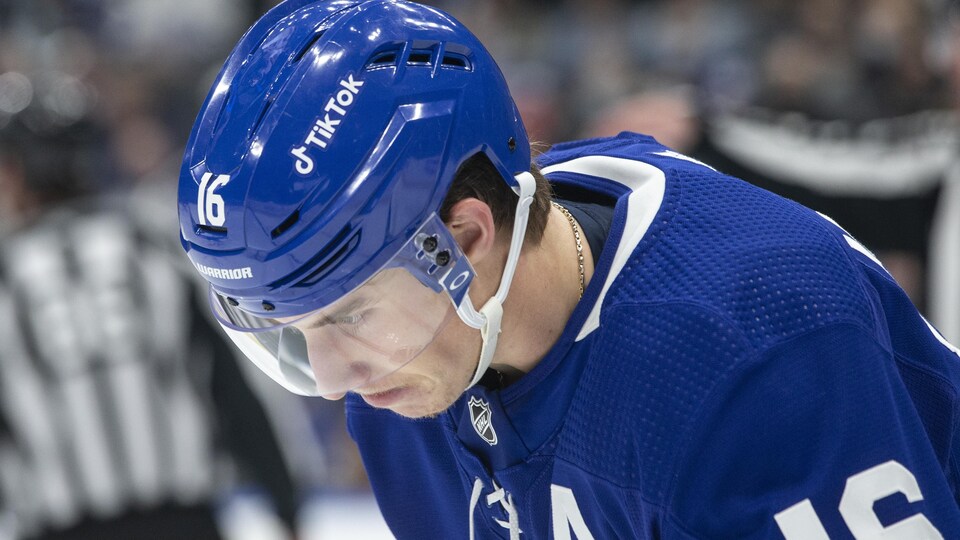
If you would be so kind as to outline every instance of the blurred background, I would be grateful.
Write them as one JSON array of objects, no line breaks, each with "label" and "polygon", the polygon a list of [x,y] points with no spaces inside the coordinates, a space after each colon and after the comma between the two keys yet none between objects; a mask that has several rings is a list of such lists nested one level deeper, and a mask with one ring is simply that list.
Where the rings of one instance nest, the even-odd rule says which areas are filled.
[{"label": "blurred background", "polygon": [[[199,106],[230,48],[253,21],[277,2],[266,0],[0,0],[0,539],[45,538],[386,538],[337,403],[294,398],[232,356],[209,326],[196,277],[179,250],[174,193],[182,150]],[[487,45],[506,75],[532,139],[547,145],[569,139],[610,135],[626,130],[648,133],[672,148],[830,215],[877,254],[929,320],[956,344],[960,339],[960,5],[956,0],[453,0],[430,2],[460,18]],[[167,275],[163,290],[151,291],[141,285],[143,275]],[[176,351],[164,346],[177,339],[189,344]]]}]

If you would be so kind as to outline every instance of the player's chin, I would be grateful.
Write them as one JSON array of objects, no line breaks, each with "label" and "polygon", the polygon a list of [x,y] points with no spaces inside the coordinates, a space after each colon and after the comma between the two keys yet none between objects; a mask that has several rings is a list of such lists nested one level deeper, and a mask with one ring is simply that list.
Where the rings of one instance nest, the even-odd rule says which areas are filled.
[{"label": "player's chin", "polygon": [[396,376],[380,381],[375,385],[355,390],[366,403],[372,407],[389,410],[403,417],[414,419],[435,417],[446,410],[457,400],[466,384],[461,385],[451,384],[444,379],[408,374],[404,376]]},{"label": "player's chin", "polygon": [[392,409],[398,415],[411,419],[423,419],[434,418],[448,409],[450,405],[442,406],[425,406],[420,404],[409,407]]},{"label": "player's chin", "polygon": [[[438,396],[433,393],[420,391],[415,387],[405,387],[402,392],[386,394],[362,395],[363,399],[370,405],[374,407],[388,409],[401,416],[412,419],[419,419],[435,417],[449,408],[455,399]],[[388,403],[383,398],[390,399]]]},{"label": "player's chin", "polygon": [[401,416],[412,419],[417,419],[432,418],[437,416],[450,406],[441,406],[434,403],[422,401],[404,401],[385,408],[387,408],[393,412]]}]

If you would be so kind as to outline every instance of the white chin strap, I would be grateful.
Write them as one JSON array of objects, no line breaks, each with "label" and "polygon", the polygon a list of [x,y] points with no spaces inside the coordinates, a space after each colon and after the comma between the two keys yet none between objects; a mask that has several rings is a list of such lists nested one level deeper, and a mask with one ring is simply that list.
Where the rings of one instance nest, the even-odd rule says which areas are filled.
[{"label": "white chin strap", "polygon": [[533,175],[526,171],[515,176],[519,189],[519,199],[517,204],[509,252],[499,287],[495,295],[488,300],[478,312],[467,294],[456,311],[465,324],[480,330],[482,339],[482,346],[478,364],[474,375],[466,389],[473,387],[482,377],[492,362],[501,329],[501,323],[503,312],[503,303],[507,296],[517,265],[525,235],[529,213],[529,208],[533,200],[536,184]]}]

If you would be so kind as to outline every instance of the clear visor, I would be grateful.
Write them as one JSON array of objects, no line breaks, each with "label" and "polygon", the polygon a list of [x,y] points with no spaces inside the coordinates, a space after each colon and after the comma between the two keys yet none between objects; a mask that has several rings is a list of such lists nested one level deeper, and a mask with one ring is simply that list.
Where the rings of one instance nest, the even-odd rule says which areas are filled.
[{"label": "clear visor", "polygon": [[423,351],[451,319],[473,276],[473,271],[440,219],[434,214],[385,266],[359,287],[330,304],[300,316],[277,318],[268,318],[245,312],[211,289],[210,301],[215,315],[237,346],[262,370],[287,389],[303,395],[338,395],[350,390],[361,388],[402,368]]}]

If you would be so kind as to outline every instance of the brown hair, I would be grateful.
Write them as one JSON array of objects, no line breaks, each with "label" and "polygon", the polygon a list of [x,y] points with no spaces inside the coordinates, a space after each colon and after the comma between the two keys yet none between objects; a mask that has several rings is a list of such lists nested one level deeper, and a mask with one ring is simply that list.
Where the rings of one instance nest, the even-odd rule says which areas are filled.
[{"label": "brown hair", "polygon": [[[445,222],[449,220],[451,207],[462,199],[475,198],[490,206],[497,231],[511,232],[516,211],[517,196],[485,154],[479,152],[463,163],[458,170],[451,186],[440,208],[440,216]],[[530,172],[536,180],[534,199],[530,207],[527,229],[524,242],[536,246],[541,242],[546,225],[553,195],[552,188],[535,163],[531,162]]]}]

